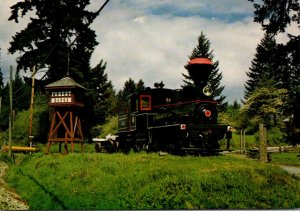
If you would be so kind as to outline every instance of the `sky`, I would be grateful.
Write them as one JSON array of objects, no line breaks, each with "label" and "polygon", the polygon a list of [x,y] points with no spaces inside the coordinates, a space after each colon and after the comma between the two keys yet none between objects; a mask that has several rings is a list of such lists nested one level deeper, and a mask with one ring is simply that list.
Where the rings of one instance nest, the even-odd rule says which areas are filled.
[{"label": "sky", "polygon": [[[248,0],[110,0],[91,26],[96,33],[99,44],[95,49],[91,58],[91,67],[96,66],[102,59],[107,63],[106,72],[114,87],[117,91],[123,88],[125,81],[131,78],[137,82],[141,78],[144,82],[146,87],[152,87],[155,82],[163,81],[166,88],[179,89],[183,83],[182,73],[188,73],[184,67],[189,60],[189,56],[198,43],[197,39],[202,31],[211,43],[211,49],[214,55],[214,61],[219,61],[219,70],[224,75],[220,85],[225,86],[223,93],[229,103],[244,98],[244,85],[247,79],[246,73],[249,69],[257,47],[264,34],[259,24],[253,22],[253,5]],[[26,27],[28,22],[28,16],[18,23],[8,20],[10,13],[10,6],[14,5],[19,0],[1,0],[0,9],[0,29],[1,67],[6,81],[10,64],[15,70],[17,54],[12,55],[8,54],[9,43],[15,34]],[[95,11],[101,7],[105,0],[92,0],[88,10]],[[287,42],[287,36],[281,35],[277,37],[277,42]],[[296,32],[297,27],[290,27],[290,31]]]}]

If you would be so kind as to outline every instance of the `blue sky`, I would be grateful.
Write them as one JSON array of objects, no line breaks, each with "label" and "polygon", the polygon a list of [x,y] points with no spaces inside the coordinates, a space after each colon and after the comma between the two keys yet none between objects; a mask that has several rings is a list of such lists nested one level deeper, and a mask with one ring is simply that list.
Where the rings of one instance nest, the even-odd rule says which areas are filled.
[{"label": "blue sky", "polygon": [[[179,88],[182,84],[182,73],[186,73],[184,67],[193,49],[197,44],[197,39],[202,31],[210,41],[215,58],[219,63],[219,71],[223,73],[223,78],[221,84],[225,86],[224,94],[229,102],[243,98],[244,90],[244,84],[247,79],[246,72],[249,68],[257,46],[263,36],[263,32],[259,24],[253,22],[253,6],[249,1],[243,0],[111,0],[91,26],[97,35],[97,39],[100,44],[96,47],[91,59],[91,66],[97,65],[102,59],[108,63],[106,71],[116,90],[122,89],[125,81],[130,77],[136,81],[142,78],[146,86],[153,87],[154,83],[163,80],[166,88]],[[1,67],[6,77],[10,65],[16,66],[15,61],[16,55],[7,55],[7,49],[12,36],[17,32],[26,27],[28,18],[18,24],[7,21],[9,14],[9,7],[18,0],[2,0],[3,2],[0,6],[0,43],[2,50]],[[88,10],[96,11],[103,4],[104,0],[92,0]],[[287,40],[286,36],[280,35],[277,40],[282,43]],[[297,27],[291,27],[291,31],[296,31]]]},{"label": "blue sky", "polygon": [[152,1],[151,3],[148,1],[134,1],[122,1],[129,3],[135,7],[140,8],[146,12],[150,15],[164,16],[167,15],[171,17],[177,17],[175,16],[183,17],[187,17],[196,16],[209,19],[213,18],[223,20],[227,22],[232,22],[252,16],[252,5],[248,3],[249,4],[243,4],[243,8],[237,8],[237,5],[241,5],[242,0],[219,0],[219,2],[213,1],[202,0],[202,1],[197,0],[181,1]]}]

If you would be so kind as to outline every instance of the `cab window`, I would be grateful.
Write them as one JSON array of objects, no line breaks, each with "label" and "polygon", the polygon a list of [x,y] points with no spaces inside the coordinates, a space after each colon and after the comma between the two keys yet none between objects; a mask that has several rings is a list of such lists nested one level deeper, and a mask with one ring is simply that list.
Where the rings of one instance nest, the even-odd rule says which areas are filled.
[{"label": "cab window", "polygon": [[151,110],[151,96],[149,95],[141,95],[140,98],[140,110],[143,111],[147,111]]}]

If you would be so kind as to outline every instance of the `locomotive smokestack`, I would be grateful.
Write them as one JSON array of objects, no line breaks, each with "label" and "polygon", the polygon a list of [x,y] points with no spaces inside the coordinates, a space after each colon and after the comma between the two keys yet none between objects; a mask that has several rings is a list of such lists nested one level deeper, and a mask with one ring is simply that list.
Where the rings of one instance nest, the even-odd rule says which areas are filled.
[{"label": "locomotive smokestack", "polygon": [[187,65],[184,66],[188,71],[191,78],[194,82],[195,85],[200,87],[204,86],[207,82],[209,76],[213,68],[211,60],[206,58],[194,58],[189,61]]}]

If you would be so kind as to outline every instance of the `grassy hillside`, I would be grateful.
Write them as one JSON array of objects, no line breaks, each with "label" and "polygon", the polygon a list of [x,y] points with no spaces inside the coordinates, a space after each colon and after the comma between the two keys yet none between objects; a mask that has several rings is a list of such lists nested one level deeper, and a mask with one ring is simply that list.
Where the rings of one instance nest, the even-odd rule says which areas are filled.
[{"label": "grassy hillside", "polygon": [[46,156],[40,153],[25,155],[19,155],[16,159],[16,164],[10,166],[7,180],[28,203],[31,209],[159,209],[167,209],[232,208],[293,208],[300,207],[300,189],[299,180],[292,177],[279,168],[268,164],[262,164],[255,161],[229,156],[203,157],[178,157],[169,155],[165,156],[143,153],[126,155],[122,154],[114,154],[78,153],[66,155],[56,154],[50,154]]}]

